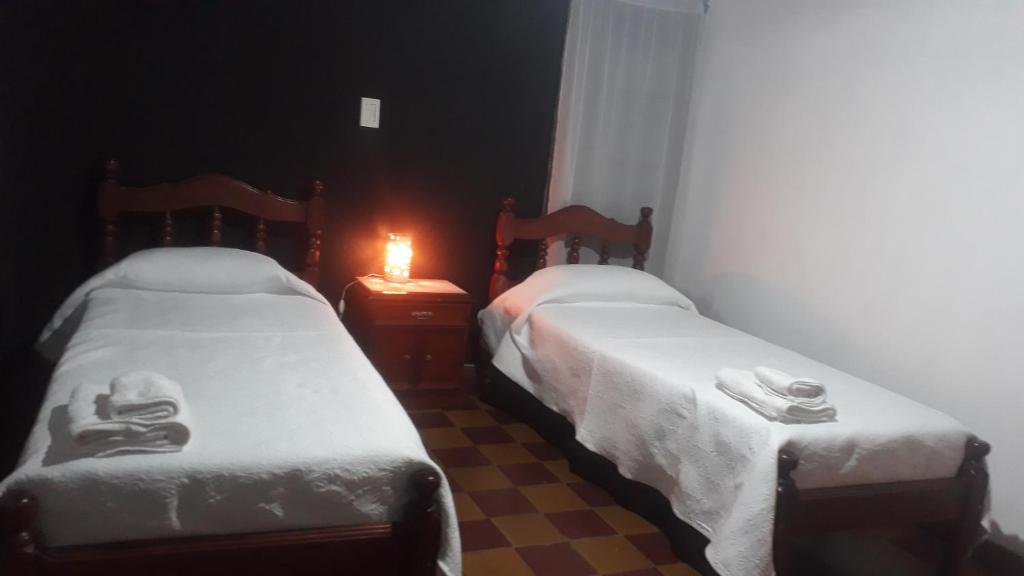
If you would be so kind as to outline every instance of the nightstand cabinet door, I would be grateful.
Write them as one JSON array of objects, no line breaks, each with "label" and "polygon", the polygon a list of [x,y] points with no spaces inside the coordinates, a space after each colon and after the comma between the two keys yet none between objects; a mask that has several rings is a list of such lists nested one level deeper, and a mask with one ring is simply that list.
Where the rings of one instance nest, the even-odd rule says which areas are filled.
[{"label": "nightstand cabinet door", "polygon": [[472,312],[472,302],[466,293],[401,293],[367,289],[366,285],[356,284],[351,290],[346,301],[345,323],[366,354],[388,384],[395,390],[418,388],[454,388],[461,384]]}]

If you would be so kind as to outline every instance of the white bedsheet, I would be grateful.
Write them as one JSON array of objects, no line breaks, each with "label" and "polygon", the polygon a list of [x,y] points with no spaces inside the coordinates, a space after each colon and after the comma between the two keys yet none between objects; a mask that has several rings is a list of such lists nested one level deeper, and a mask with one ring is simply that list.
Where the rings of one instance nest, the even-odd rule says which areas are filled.
[{"label": "white bedsheet", "polygon": [[[801,457],[794,479],[804,488],[954,476],[960,463],[968,431],[954,419],[896,394],[676,306],[576,302],[541,304],[523,310],[528,317],[513,322],[509,314],[481,313],[484,335],[494,353],[495,367],[574,423],[578,441],[613,461],[623,475],[655,487],[669,499],[677,516],[709,537],[708,560],[722,576],[766,576],[774,573],[771,551],[778,449],[788,446]],[[724,366],[751,369],[761,364],[823,381],[840,414],[838,423],[791,425],[767,421],[715,389],[715,373]]]},{"label": "white bedsheet", "polygon": [[[320,527],[398,520],[408,496],[410,475],[423,468],[436,470],[404,410],[324,301],[311,290],[288,294],[201,294],[104,287],[102,280],[80,295],[85,301],[84,314],[56,369],[38,419],[15,472],[0,484],[0,490],[25,487],[39,498],[41,528],[48,545],[68,545],[209,534],[223,534]],[[65,406],[73,386],[82,383],[105,383],[118,374],[139,369],[157,371],[180,383],[192,414],[193,438],[182,453],[120,456],[101,460],[69,456]],[[440,564],[447,575],[461,574],[459,535],[450,490],[445,482],[440,492],[444,529]]]}]

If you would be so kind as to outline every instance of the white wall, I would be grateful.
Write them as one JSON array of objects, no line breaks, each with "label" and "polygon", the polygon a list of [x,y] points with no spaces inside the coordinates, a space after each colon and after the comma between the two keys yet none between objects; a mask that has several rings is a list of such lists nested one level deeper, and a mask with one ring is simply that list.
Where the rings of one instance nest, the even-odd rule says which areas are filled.
[{"label": "white wall", "polygon": [[1024,2],[1013,0],[714,0],[707,22],[689,128],[684,177],[672,227],[667,278],[693,298],[707,315],[895,390],[951,414],[992,443],[992,517],[1003,541],[1019,546],[1024,527],[1024,215]]}]

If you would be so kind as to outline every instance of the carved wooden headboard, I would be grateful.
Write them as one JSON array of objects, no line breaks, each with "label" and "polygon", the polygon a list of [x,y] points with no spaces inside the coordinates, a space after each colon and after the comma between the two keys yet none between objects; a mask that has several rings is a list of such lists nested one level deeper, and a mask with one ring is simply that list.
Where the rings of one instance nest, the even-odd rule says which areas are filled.
[{"label": "carved wooden headboard", "polygon": [[633,268],[643,270],[653,234],[653,227],[650,220],[654,210],[649,207],[640,208],[640,221],[634,225],[627,225],[603,216],[589,207],[578,205],[568,206],[541,217],[530,219],[518,219],[515,214],[515,199],[504,197],[496,226],[497,251],[490,283],[489,302],[512,286],[508,276],[508,264],[509,246],[517,239],[541,240],[536,261],[536,270],[547,266],[548,238],[562,234],[566,235],[568,247],[567,260],[569,264],[578,264],[583,237],[599,239],[601,243],[599,264],[608,264],[611,253],[611,246],[624,244],[633,246]]},{"label": "carved wooden headboard", "polygon": [[221,208],[229,208],[256,217],[252,248],[259,253],[267,253],[267,222],[288,222],[305,224],[309,234],[304,269],[301,277],[316,288],[320,275],[319,264],[325,217],[324,186],[320,181],[313,181],[311,198],[304,202],[283,198],[268,191],[261,191],[245,183],[220,174],[202,174],[177,183],[138,188],[122,186],[119,182],[120,166],[116,160],[109,160],[104,165],[105,177],[99,188],[98,212],[103,224],[103,240],[101,244],[101,263],[107,266],[117,258],[117,226],[119,218],[130,213],[162,213],[164,217],[160,237],[162,246],[173,246],[175,242],[174,211],[205,206],[211,209],[209,227],[209,245],[219,246],[222,240],[223,220]]}]

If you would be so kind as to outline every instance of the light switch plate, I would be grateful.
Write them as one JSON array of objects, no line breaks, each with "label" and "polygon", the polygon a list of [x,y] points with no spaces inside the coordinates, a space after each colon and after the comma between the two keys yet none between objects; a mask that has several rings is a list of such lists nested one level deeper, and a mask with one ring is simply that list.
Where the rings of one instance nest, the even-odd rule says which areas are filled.
[{"label": "light switch plate", "polygon": [[363,97],[361,98],[360,121],[360,127],[379,128],[379,124],[381,103],[379,99]]}]

